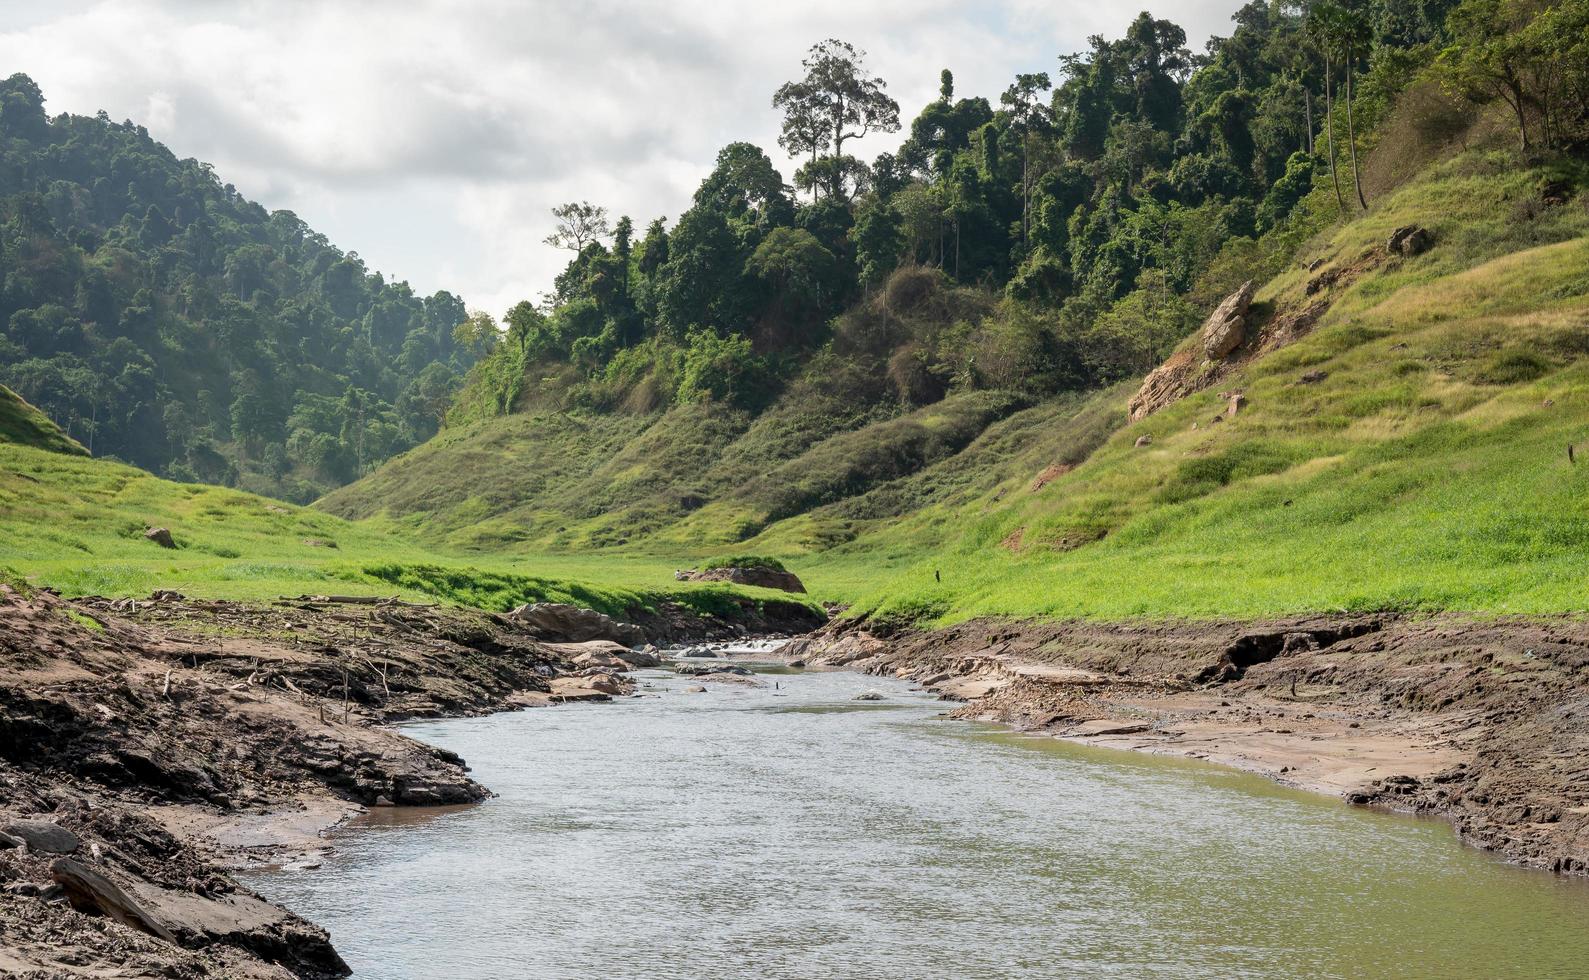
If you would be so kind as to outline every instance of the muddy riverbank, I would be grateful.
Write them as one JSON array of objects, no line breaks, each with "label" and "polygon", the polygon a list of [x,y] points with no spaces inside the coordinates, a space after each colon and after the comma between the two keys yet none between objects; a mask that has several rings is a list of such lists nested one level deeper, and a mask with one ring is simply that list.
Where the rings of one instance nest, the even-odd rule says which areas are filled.
[{"label": "muddy riverbank", "polygon": [[653,612],[640,630],[566,607],[540,607],[513,615],[349,597],[309,596],[263,604],[191,600],[168,592],[143,600],[67,602],[47,592],[23,593],[0,584],[0,972],[8,976],[335,977],[348,971],[323,929],[257,897],[228,874],[235,867],[313,864],[327,845],[323,832],[369,807],[468,804],[490,796],[459,757],[384,726],[404,719],[465,716],[563,702],[598,701],[633,691],[626,670],[659,661],[612,640],[737,635],[768,624],[753,607],[745,622],[706,620],[680,607]]},{"label": "muddy riverbank", "polygon": [[1571,875],[1589,875],[1589,624],[1565,619],[1472,621],[1450,616],[1417,618],[1382,615],[1302,618],[1253,623],[1118,624],[975,621],[936,631],[895,631],[843,619],[785,649],[790,660],[909,678],[962,703],[956,715],[1116,747],[1205,759],[1269,776],[1283,784],[1341,796],[1352,802],[1447,818],[1463,840],[1519,863]]}]

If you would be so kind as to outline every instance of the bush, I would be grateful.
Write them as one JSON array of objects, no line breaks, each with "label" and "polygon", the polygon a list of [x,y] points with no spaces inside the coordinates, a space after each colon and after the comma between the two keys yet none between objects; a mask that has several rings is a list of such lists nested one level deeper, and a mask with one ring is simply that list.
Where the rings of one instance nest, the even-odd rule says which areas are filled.
[{"label": "bush", "polygon": [[750,341],[742,335],[734,334],[725,337],[708,330],[698,330],[690,333],[677,389],[677,397],[680,402],[718,401],[744,408],[755,408],[767,399],[771,378],[766,361],[752,352]]},{"label": "bush", "polygon": [[779,559],[764,556],[750,555],[740,555],[711,560],[704,565],[704,570],[708,571],[729,568],[759,568],[782,572],[788,571]]}]

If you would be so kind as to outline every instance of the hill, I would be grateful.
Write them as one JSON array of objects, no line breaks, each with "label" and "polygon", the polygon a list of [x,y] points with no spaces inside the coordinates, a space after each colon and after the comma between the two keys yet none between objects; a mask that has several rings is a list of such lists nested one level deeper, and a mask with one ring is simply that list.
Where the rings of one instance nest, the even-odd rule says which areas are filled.
[{"label": "hill", "polygon": [[468,317],[461,299],[442,291],[424,298],[368,269],[355,253],[340,251],[290,211],[267,212],[195,159],[179,160],[140,126],[99,116],[45,115],[43,95],[27,75],[13,75],[0,88],[0,378],[92,450],[177,479],[225,483],[302,501],[357,476],[377,462],[432,435],[456,383],[480,351],[454,342],[453,330]]},{"label": "hill", "polygon": [[[595,547],[696,559],[732,548],[786,557],[817,592],[884,615],[953,619],[985,614],[1107,617],[1246,616],[1317,610],[1401,608],[1533,613],[1579,608],[1576,558],[1584,544],[1583,471],[1566,454],[1586,433],[1585,318],[1589,313],[1589,215],[1580,196],[1559,197],[1560,170],[1518,167],[1514,154],[1498,149],[1452,157],[1389,194],[1363,217],[1320,233],[1255,298],[1262,329],[1310,323],[1287,343],[1244,358],[1212,385],[1131,424],[1126,413],[1137,384],[1032,402],[999,393],[954,394],[929,407],[841,424],[806,387],[789,392],[760,416],[690,405],[647,416],[543,412],[502,418],[447,432],[322,502],[324,508],[455,546],[534,554]],[[1385,245],[1396,227],[1425,223],[1437,244],[1417,258],[1392,255]],[[1236,416],[1225,419],[1230,391],[1244,396]],[[1195,333],[1180,348],[1201,355]]]},{"label": "hill", "polygon": [[[898,556],[909,567],[873,586],[858,582],[857,611],[948,621],[983,615],[1114,618],[1241,617],[1315,611],[1406,609],[1539,614],[1583,609],[1578,561],[1589,535],[1583,471],[1571,449],[1589,432],[1589,354],[1584,327],[1589,309],[1589,216],[1583,197],[1559,198],[1559,179],[1548,170],[1519,168],[1510,152],[1473,153],[1447,161],[1353,222],[1310,242],[1297,263],[1259,289],[1256,304],[1269,335],[1312,321],[1299,338],[1243,359],[1211,385],[1115,432],[1082,464],[1045,480],[1030,457],[983,493],[919,511],[819,560],[841,568],[855,548]],[[1385,246],[1394,228],[1426,221],[1436,245],[1415,259],[1390,254]],[[1123,417],[1127,399],[1122,392],[1099,397]],[[1182,349],[1201,358],[1196,335]],[[1230,394],[1242,395],[1231,416]]]},{"label": "hill", "polygon": [[8,388],[0,384],[0,443],[7,443],[73,455],[87,455],[87,450],[65,434],[41,412]]}]

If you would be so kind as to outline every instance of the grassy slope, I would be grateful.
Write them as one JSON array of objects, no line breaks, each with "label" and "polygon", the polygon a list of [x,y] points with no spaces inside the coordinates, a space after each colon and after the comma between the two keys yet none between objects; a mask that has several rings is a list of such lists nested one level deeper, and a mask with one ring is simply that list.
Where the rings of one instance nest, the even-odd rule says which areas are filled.
[{"label": "grassy slope", "polygon": [[[796,394],[754,420],[744,412],[688,404],[651,416],[551,413],[510,416],[451,431],[389,463],[368,478],[330,494],[318,505],[331,513],[399,531],[442,546],[499,552],[534,553],[630,545],[660,554],[694,557],[733,545],[777,520],[856,498],[951,457],[1026,403],[1014,396],[987,392],[966,393],[909,413],[855,412]],[[836,530],[838,540],[855,536],[854,524]]]},{"label": "grassy slope", "polygon": [[0,384],[0,443],[28,446],[48,451],[73,455],[87,455],[87,450],[64,433],[53,421],[6,386]]},{"label": "grassy slope", "polygon": [[[1312,241],[1298,258],[1361,273],[1324,294],[1332,305],[1312,333],[1215,386],[1244,389],[1250,403],[1234,422],[1209,424],[1222,403],[1208,391],[1127,427],[1124,408],[1133,386],[1029,406],[997,393],[959,395],[912,413],[851,411],[797,388],[759,419],[687,406],[660,416],[520,416],[449,434],[324,502],[329,509],[438,543],[545,555],[548,562],[696,561],[727,550],[782,555],[820,598],[858,600],[857,608],[946,621],[981,614],[1076,616],[1246,616],[1293,611],[1392,607],[1537,612],[1585,609],[1581,556],[1589,538],[1582,472],[1566,462],[1566,444],[1589,437],[1589,297],[1589,215],[1581,197],[1560,208],[1538,208],[1542,172],[1522,168],[1506,153],[1471,152],[1447,161]],[[1301,261],[1260,289],[1259,301],[1283,313],[1309,304]],[[1388,259],[1382,246],[1395,226],[1417,222],[1436,232],[1438,247],[1414,260]],[[1295,384],[1310,369],[1328,373],[1320,384]]]},{"label": "grassy slope", "polygon": [[[708,611],[729,594],[787,598],[784,594],[735,586],[673,583],[670,564],[656,559],[564,556],[555,561],[466,558],[413,543],[385,529],[351,523],[331,515],[224,488],[169,482],[127,465],[0,443],[0,565],[67,594],[142,595],[164,587],[196,596],[259,599],[302,593],[351,593],[434,597],[502,610],[526,601],[570,601],[615,613],[634,605],[654,606],[660,598],[675,598]],[[171,528],[178,549],[165,550],[142,537],[147,524]]]},{"label": "grassy slope", "polygon": [[[1585,609],[1582,555],[1589,542],[1585,476],[1564,451],[1589,431],[1589,214],[1581,199],[1541,212],[1534,205],[1541,176],[1502,154],[1470,153],[1444,164],[1311,243],[1300,258],[1363,272],[1327,294],[1333,305],[1312,333],[1215,386],[1245,389],[1249,406],[1232,422],[1208,424],[1222,403],[1208,391],[1128,427],[1123,410],[1133,386],[1030,405],[996,393],[958,395],[911,413],[841,405],[812,392],[786,398],[760,418],[691,405],[653,416],[526,414],[446,434],[322,503],[328,510],[369,518],[355,522],[226,490],[170,484],[125,466],[0,445],[0,560],[65,591],[134,594],[165,586],[196,594],[262,596],[301,591],[402,591],[494,605],[555,594],[607,608],[673,588],[671,568],[729,551],[783,556],[818,598],[856,600],[858,609],[944,621],[983,614],[1109,617],[1251,615],[1309,610],[1398,607],[1530,612]],[[1413,261],[1385,259],[1382,244],[1392,228],[1413,221],[1433,227],[1438,247]],[[1282,312],[1302,306],[1308,274],[1298,265],[1264,286],[1258,298]],[[146,522],[172,527],[182,548],[168,553],[141,539]],[[1296,384],[1304,371],[1327,372],[1319,384]],[[337,541],[337,550],[307,545],[308,538]]]},{"label": "grassy slope", "polygon": [[[1088,462],[1035,492],[1013,477],[975,502],[926,509],[858,543],[902,570],[860,590],[858,608],[944,621],[982,614],[1103,617],[1248,616],[1306,610],[1408,608],[1537,613],[1588,609],[1589,470],[1568,464],[1566,446],[1589,437],[1589,214],[1581,199],[1534,216],[1540,174],[1516,168],[1507,156],[1471,154],[1452,161],[1314,243],[1305,256],[1336,265],[1367,264],[1395,226],[1416,221],[1436,231],[1438,247],[1419,259],[1384,261],[1333,295],[1333,306],[1310,336],[1251,364],[1219,388],[1245,390],[1250,404],[1233,422],[1208,424],[1224,403],[1208,391],[1116,432]],[[1283,310],[1302,306],[1307,272],[1296,267],[1265,286],[1258,296]],[[831,555],[836,577],[853,578],[850,555]],[[1301,373],[1326,371],[1318,384],[1297,385]],[[1145,433],[1153,445],[1134,448]]]}]

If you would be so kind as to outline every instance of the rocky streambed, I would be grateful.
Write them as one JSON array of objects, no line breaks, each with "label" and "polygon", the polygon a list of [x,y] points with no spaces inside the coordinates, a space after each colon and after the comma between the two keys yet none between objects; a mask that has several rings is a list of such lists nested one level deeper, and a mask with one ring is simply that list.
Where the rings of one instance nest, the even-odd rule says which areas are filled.
[{"label": "rocky streambed", "polygon": [[0,584],[0,974],[25,976],[336,977],[348,972],[325,931],[243,887],[228,872],[242,866],[315,864],[326,845],[323,832],[368,807],[461,805],[490,796],[457,754],[420,743],[386,725],[406,719],[476,715],[512,708],[609,699],[634,689],[625,671],[658,662],[645,640],[730,636],[768,625],[765,610],[747,605],[745,622],[703,618],[683,608],[662,608],[623,624],[575,607],[531,606],[506,615],[353,596],[306,596],[259,604],[193,600],[168,592],[143,600],[64,600],[47,592],[24,593]]},{"label": "rocky streambed", "polygon": [[[508,615],[355,596],[305,596],[268,603],[208,602],[160,592],[146,600],[66,600],[0,586],[0,975],[333,978],[348,969],[324,930],[238,883],[236,868],[312,868],[327,859],[326,831],[364,811],[477,802],[491,796],[455,752],[409,738],[389,722],[482,715],[514,708],[604,700],[637,692],[633,672],[660,663],[648,641],[720,640],[770,628],[812,628],[747,605],[744,621],[704,619],[678,607],[647,613],[626,624],[575,607],[529,606]],[[974,622],[926,633],[844,619],[753,658],[893,675],[960,703],[952,715],[1095,744],[1216,761],[1358,803],[1445,817],[1465,840],[1524,864],[1580,876],[1589,866],[1589,626],[1571,621],[1468,621],[1451,617],[1341,616],[1248,623],[1131,624]],[[678,650],[672,693],[716,698],[737,690],[779,699],[780,691],[704,642]]]}]

